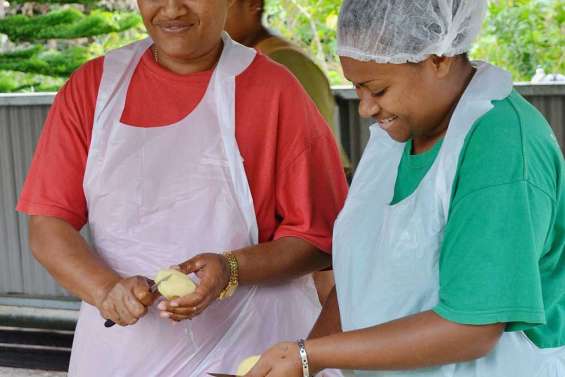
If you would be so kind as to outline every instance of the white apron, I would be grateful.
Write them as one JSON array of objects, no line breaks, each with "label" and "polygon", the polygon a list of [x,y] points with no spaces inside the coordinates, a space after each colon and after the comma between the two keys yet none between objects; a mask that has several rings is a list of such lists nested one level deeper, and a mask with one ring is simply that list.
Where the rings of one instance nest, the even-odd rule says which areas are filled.
[{"label": "white apron", "polygon": [[[391,205],[399,165],[405,145],[392,140],[387,133],[375,125],[371,127],[371,136],[353,181],[347,201],[334,226],[334,269],[343,330],[348,331],[370,327],[431,309],[438,303],[440,246],[448,215],[452,186],[465,138],[476,120],[493,108],[490,100],[505,99],[512,91],[512,82],[510,74],[485,63],[479,63],[475,74],[454,113],[436,160],[414,193],[399,203]],[[565,349],[538,349],[521,331],[503,334],[496,348],[483,358],[470,362],[412,371],[356,371],[355,375],[378,377],[393,376],[446,377],[565,377]]]},{"label": "white apron", "polygon": [[[164,127],[150,128],[131,127],[120,122],[130,81],[139,60],[153,42],[145,40],[111,52],[105,58],[103,76],[97,100],[93,132],[84,182],[95,251],[121,276],[141,275],[152,278],[159,269],[182,262],[202,252],[222,252],[258,243],[258,233],[252,198],[235,136],[235,77],[249,66],[255,57],[255,51],[237,44],[223,34],[224,48],[205,95],[195,110],[178,122]],[[134,326],[105,328],[104,321],[95,307],[83,302],[73,344],[69,375],[78,377],[101,376],[205,376],[207,372],[234,372],[242,358],[260,353],[276,342],[306,337],[320,310],[311,276],[276,285],[257,287],[240,287],[232,298],[214,303],[197,318],[173,325],[170,320],[160,318],[156,305]]]}]

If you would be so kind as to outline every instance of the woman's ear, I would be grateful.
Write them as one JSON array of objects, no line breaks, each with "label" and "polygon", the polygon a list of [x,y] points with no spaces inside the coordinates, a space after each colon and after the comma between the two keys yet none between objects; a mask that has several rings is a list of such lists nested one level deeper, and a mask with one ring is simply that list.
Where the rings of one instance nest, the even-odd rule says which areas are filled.
[{"label": "woman's ear", "polygon": [[264,1],[262,0],[246,0],[247,4],[247,5],[252,12],[255,13],[262,13],[263,11]]},{"label": "woman's ear", "polygon": [[432,70],[437,79],[442,79],[448,76],[454,64],[456,57],[449,57],[432,55],[427,59],[423,62]]}]

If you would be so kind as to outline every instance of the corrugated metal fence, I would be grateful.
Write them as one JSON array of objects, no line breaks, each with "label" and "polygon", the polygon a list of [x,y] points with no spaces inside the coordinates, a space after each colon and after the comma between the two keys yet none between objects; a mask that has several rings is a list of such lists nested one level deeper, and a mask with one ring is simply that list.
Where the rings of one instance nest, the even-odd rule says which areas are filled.
[{"label": "corrugated metal fence", "polygon": [[[53,94],[36,94],[34,95],[0,95],[0,296],[16,295],[30,297],[63,297],[69,295],[54,282],[41,266],[33,258],[27,244],[27,229],[25,217],[14,210],[18,195],[22,187],[42,125],[53,99]],[[339,108],[340,136],[345,149],[352,161],[355,168],[368,139],[368,125],[372,121],[359,118],[357,110],[358,101],[354,91],[350,89],[336,89],[335,93]],[[565,149],[565,85],[542,85],[536,86],[518,85],[517,89],[541,111],[552,125],[563,149]]]}]

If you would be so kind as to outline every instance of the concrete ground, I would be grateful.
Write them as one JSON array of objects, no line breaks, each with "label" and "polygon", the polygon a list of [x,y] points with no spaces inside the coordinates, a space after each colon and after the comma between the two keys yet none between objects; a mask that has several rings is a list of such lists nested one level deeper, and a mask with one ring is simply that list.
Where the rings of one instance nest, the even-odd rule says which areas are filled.
[{"label": "concrete ground", "polygon": [[0,367],[0,377],[66,377],[68,373],[64,372],[55,372],[35,370],[20,369],[14,368],[10,368]]}]

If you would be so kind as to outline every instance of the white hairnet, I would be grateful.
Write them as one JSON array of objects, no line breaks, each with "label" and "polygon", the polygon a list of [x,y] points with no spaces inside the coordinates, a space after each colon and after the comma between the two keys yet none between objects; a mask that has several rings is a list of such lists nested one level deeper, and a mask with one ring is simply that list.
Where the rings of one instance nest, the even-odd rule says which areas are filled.
[{"label": "white hairnet", "polygon": [[338,55],[350,57],[362,61],[375,61],[379,63],[394,63],[419,62],[434,54],[440,56],[454,56],[469,51],[472,43],[478,34],[486,13],[487,0],[345,0],[341,9],[338,25]]}]

